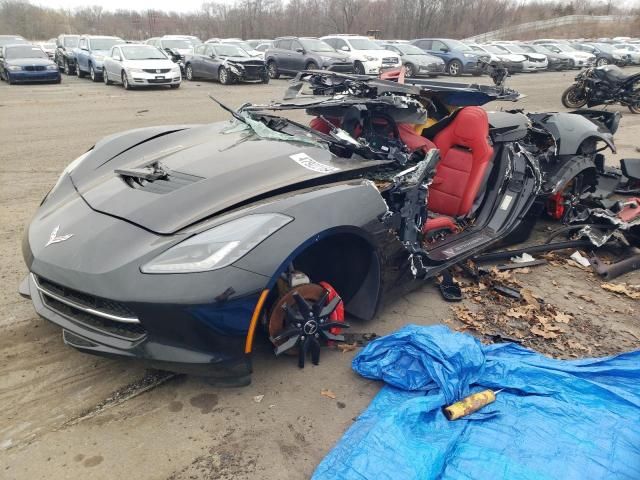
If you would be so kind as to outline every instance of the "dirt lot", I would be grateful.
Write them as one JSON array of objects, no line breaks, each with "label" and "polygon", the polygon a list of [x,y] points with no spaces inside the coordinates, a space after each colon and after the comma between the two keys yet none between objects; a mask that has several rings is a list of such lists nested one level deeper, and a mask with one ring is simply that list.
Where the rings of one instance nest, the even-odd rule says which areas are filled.
[{"label": "dirt lot", "polygon": [[[1,479],[116,478],[194,479],[308,478],[317,464],[381,386],[358,377],[349,368],[354,352],[325,351],[320,366],[298,370],[291,358],[274,359],[265,341],[258,348],[252,385],[238,389],[217,389],[195,378],[158,376],[133,363],[87,356],[62,345],[60,329],[36,317],[30,304],[15,293],[26,272],[19,249],[23,228],[64,166],[104,136],[123,130],[160,124],[198,123],[226,119],[226,115],[207,98],[209,91],[232,106],[280,98],[287,81],[279,80],[267,85],[224,86],[205,82],[185,83],[179,90],[127,91],[65,76],[62,85],[14,86],[0,85],[0,185],[0,255],[3,259],[0,289],[0,473]],[[640,324],[637,301],[603,290],[595,277],[557,257],[551,264],[511,276],[548,304],[539,314],[553,322],[546,335],[533,334],[526,318],[508,316],[514,304],[494,304],[495,297],[470,285],[464,309],[453,310],[441,298],[432,284],[422,284],[416,291],[385,307],[374,321],[364,324],[355,322],[353,330],[384,334],[409,323],[432,324],[450,321],[452,326],[487,335],[514,336],[546,353],[565,357],[608,354],[640,347]],[[562,109],[559,96],[574,76],[573,72],[520,75],[511,79],[510,85],[528,96],[516,106],[537,111]],[[637,155],[640,118],[621,108],[623,118],[617,138],[619,153],[609,160]],[[640,271],[619,280],[639,285]],[[337,395],[334,400],[319,393],[328,388]],[[495,103],[489,108],[514,107]]]}]

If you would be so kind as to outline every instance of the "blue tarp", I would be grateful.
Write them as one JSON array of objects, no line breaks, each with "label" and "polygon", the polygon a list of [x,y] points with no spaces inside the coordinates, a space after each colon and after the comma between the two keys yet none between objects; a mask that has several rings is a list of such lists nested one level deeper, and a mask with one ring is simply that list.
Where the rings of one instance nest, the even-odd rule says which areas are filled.
[{"label": "blue tarp", "polygon": [[[444,326],[428,327],[409,325],[395,333],[373,341],[354,358],[353,369],[363,377],[386,381],[386,385],[314,472],[313,480],[478,479],[486,480],[509,479],[521,480],[536,479],[570,480],[607,479],[640,479],[640,350],[606,358],[569,361],[554,360],[514,344],[483,345],[472,336],[453,332]],[[498,395],[496,401],[473,415],[449,422],[440,409],[470,394],[487,389],[506,389]]]}]

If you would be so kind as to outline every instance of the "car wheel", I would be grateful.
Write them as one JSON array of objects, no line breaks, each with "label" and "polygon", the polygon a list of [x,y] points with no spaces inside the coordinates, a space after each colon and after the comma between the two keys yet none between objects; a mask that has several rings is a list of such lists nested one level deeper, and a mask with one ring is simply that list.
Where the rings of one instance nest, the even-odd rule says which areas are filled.
[{"label": "car wheel", "polygon": [[227,85],[232,83],[231,79],[231,75],[229,71],[224,67],[220,67],[218,78],[220,83],[224,85]]},{"label": "car wheel", "polygon": [[61,74],[55,81],[54,83],[56,84],[60,84],[62,79]]},{"label": "car wheel", "polygon": [[405,77],[409,78],[414,76],[415,74],[415,68],[413,64],[409,63],[408,63],[404,65],[405,69]]},{"label": "car wheel", "polygon": [[599,67],[606,65],[610,64],[609,63],[608,59],[601,57],[596,62],[596,66]]},{"label": "car wheel", "polygon": [[563,92],[561,99],[562,104],[567,108],[571,109],[575,109],[583,107],[587,102],[587,98],[584,90],[574,85],[572,85]]},{"label": "car wheel", "polygon": [[132,88],[132,87],[129,82],[127,74],[123,71],[121,75],[122,84],[125,89],[127,90],[131,90]]},{"label": "car wheel", "polygon": [[267,65],[267,70],[268,74],[271,79],[278,79],[280,76],[280,72],[279,74],[278,68],[275,61],[271,60],[270,60]]},{"label": "car wheel", "polygon": [[108,74],[106,68],[104,68],[103,71],[103,80],[105,85],[110,85],[112,84],[111,80],[109,80]]},{"label": "car wheel", "polygon": [[6,75],[6,80],[9,85],[13,85],[15,83],[12,78],[10,74],[8,72]]},{"label": "car wheel", "polygon": [[170,87],[172,89],[176,89],[180,87],[180,86],[179,82],[178,84],[171,84]]},{"label": "car wheel", "polygon": [[308,62],[305,67],[305,70],[315,70],[319,69],[318,65],[314,62]]},{"label": "car wheel", "polygon": [[76,66],[77,77],[78,76],[80,78],[84,78],[85,76],[85,72],[80,69],[79,66]]},{"label": "car wheel", "polygon": [[640,102],[636,102],[636,103],[628,105],[628,109],[629,109],[631,113],[636,114],[640,114]]},{"label": "car wheel", "polygon": [[193,68],[191,64],[187,64],[185,68],[185,72],[186,78],[187,80],[192,81],[194,80],[193,72]]},{"label": "car wheel", "polygon": [[90,77],[93,82],[97,82],[99,81],[99,77],[92,64],[90,64]]},{"label": "car wheel", "polygon": [[458,60],[454,59],[448,64],[447,69],[447,73],[451,76],[460,76],[462,72],[462,67],[463,69],[462,63]]},{"label": "car wheel", "polygon": [[71,69],[70,67],[67,59],[64,59],[63,64],[63,70],[66,76],[67,75],[71,75]]},{"label": "car wheel", "polygon": [[364,66],[361,62],[357,61],[354,65],[354,73],[360,75],[364,75],[366,74]]},{"label": "car wheel", "polygon": [[265,73],[262,77],[261,82],[264,84],[268,84],[270,80],[268,73]]}]

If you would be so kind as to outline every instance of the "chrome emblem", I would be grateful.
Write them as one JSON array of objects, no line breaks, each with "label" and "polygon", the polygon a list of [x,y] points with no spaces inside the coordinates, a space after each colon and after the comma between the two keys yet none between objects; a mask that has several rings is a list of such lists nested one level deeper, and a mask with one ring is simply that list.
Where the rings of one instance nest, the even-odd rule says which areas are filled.
[{"label": "chrome emblem", "polygon": [[160,69],[156,69],[156,73],[161,73],[161,70]]},{"label": "chrome emblem", "polygon": [[73,237],[73,234],[62,235],[60,236],[57,235],[60,228],[58,224],[51,233],[48,241],[45,245],[45,247],[49,246],[49,245],[62,242],[67,240],[72,237]]}]

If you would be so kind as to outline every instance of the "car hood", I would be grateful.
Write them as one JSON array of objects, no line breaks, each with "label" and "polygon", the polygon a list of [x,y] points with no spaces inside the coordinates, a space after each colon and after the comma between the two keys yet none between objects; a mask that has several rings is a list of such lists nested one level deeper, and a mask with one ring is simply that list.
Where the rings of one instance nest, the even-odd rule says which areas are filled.
[{"label": "car hood", "polygon": [[426,54],[414,54],[410,55],[405,55],[405,57],[408,61],[412,61],[418,64],[423,65],[427,65],[435,63],[438,64],[444,64],[444,62],[441,58]]},{"label": "car hood", "polygon": [[253,57],[231,56],[220,56],[221,59],[226,60],[230,62],[244,64],[242,63],[262,64],[263,62],[262,58]]},{"label": "car hood", "polygon": [[109,55],[110,51],[108,50],[92,50],[91,53],[92,56],[102,56],[104,57]]},{"label": "car hood", "polygon": [[55,65],[49,58],[18,58],[14,59],[9,59],[5,61],[9,65],[22,66],[20,67],[29,66],[42,66]]},{"label": "car hood", "polygon": [[[307,143],[273,140],[251,135],[247,137],[247,131],[237,132],[229,131],[229,121],[193,127],[158,135],[156,130],[149,133],[149,138],[140,141],[136,138],[133,147],[120,143],[117,152],[99,144],[71,173],[71,178],[79,193],[92,209],[127,221],[159,234],[170,234],[218,213],[280,194],[332,182],[349,171],[357,171],[380,162],[336,157],[327,150]],[[141,184],[119,174],[114,170],[136,168],[159,161],[168,178]]]},{"label": "car hood", "polygon": [[325,52],[327,51],[319,52],[313,51],[313,53],[322,57],[326,57],[341,61],[345,61],[345,62],[349,60],[347,56],[345,54],[338,52]]},{"label": "car hood", "polygon": [[543,61],[547,59],[546,55],[545,54],[535,53],[526,53],[526,56],[532,59],[540,60]]},{"label": "car hood", "polygon": [[128,68],[151,69],[171,69],[177,66],[175,63],[168,59],[155,59],[151,60],[125,60],[124,65]]},{"label": "car hood", "polygon": [[513,62],[523,62],[527,59],[524,55],[518,54],[504,54],[506,55],[501,55],[505,60]]},{"label": "car hood", "polygon": [[398,54],[391,52],[387,50],[355,50],[356,54],[371,56],[379,59],[393,57],[398,58],[399,56]]}]

